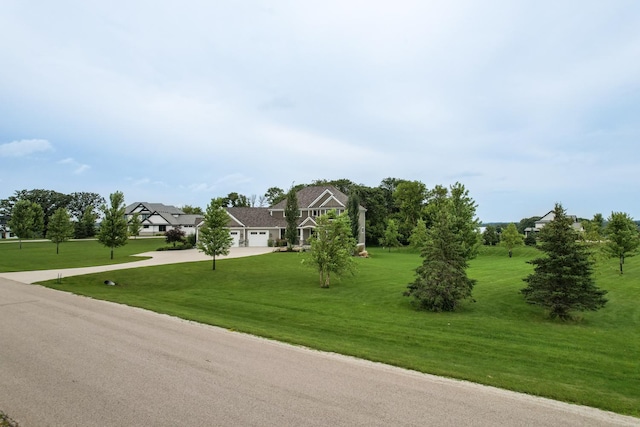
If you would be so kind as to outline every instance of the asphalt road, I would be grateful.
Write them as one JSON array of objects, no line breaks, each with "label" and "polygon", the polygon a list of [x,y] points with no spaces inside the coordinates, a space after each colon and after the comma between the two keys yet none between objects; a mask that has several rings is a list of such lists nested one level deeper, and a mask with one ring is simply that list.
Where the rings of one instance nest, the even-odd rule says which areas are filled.
[{"label": "asphalt road", "polygon": [[450,380],[356,359],[288,345],[108,302],[101,301],[0,278],[0,408],[24,427],[35,426],[421,426],[429,425],[524,426],[575,426],[640,425],[639,419],[459,381]]}]

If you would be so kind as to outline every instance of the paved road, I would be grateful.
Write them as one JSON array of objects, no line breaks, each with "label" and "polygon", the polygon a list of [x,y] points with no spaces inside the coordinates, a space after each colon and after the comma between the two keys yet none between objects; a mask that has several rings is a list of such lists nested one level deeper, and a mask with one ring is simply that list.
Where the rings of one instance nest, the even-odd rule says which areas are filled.
[{"label": "paved road", "polygon": [[356,359],[287,345],[121,305],[73,295],[0,277],[0,408],[23,426],[318,426],[401,426],[448,425],[571,426],[640,425],[639,419],[459,381],[450,380]]}]

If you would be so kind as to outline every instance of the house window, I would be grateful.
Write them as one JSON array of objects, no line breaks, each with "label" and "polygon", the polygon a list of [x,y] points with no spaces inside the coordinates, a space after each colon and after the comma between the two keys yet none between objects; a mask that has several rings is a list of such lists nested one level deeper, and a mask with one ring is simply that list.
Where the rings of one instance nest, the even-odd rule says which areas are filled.
[{"label": "house window", "polygon": [[166,225],[159,225],[159,231],[162,232],[166,232]]},{"label": "house window", "polygon": [[145,229],[148,229],[149,227],[149,225],[143,225],[144,230]]}]

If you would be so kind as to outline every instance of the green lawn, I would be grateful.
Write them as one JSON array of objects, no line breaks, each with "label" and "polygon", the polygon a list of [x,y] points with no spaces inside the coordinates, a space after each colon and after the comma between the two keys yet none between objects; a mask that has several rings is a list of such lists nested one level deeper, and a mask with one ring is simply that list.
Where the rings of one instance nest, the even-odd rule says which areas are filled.
[{"label": "green lawn", "polygon": [[13,240],[0,242],[0,272],[8,272],[83,267],[98,265],[115,264],[136,261],[146,258],[132,257],[131,255],[155,250],[165,245],[164,238],[142,239],[130,239],[127,245],[114,249],[114,259],[110,260],[110,249],[103,246],[95,240],[69,241],[60,244],[60,252],[56,255],[56,245],[50,242],[36,241],[23,241],[20,250],[18,242]]},{"label": "green lawn", "polygon": [[337,352],[439,375],[462,379],[636,416],[640,416],[640,257],[628,258],[624,276],[617,275],[616,260],[601,266],[596,275],[598,285],[609,291],[609,304],[602,311],[585,313],[579,321],[564,323],[546,319],[541,309],[526,304],[518,291],[524,286],[522,280],[533,268],[524,261],[539,254],[532,248],[518,248],[510,260],[503,248],[483,248],[481,255],[470,264],[469,275],[478,281],[473,293],[475,301],[466,303],[456,313],[432,313],[416,311],[402,294],[421,260],[416,253],[371,249],[372,259],[358,259],[359,273],[334,282],[330,289],[320,289],[316,272],[300,264],[303,255],[292,253],[275,253],[248,258],[220,260],[216,271],[211,271],[211,262],[205,262],[113,271],[108,276],[120,286],[103,286],[104,274],[65,278],[62,284],[47,282],[47,286],[97,298],[123,303],[206,323],[323,350]]}]

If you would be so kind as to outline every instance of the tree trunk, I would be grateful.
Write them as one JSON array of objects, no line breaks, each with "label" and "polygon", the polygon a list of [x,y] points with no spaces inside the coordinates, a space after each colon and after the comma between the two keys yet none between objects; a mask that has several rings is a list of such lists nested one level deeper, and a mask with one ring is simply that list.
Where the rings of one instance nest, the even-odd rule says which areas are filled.
[{"label": "tree trunk", "polygon": [[621,255],[620,258],[620,274],[623,274],[624,255]]},{"label": "tree trunk", "polygon": [[512,258],[512,251],[513,250],[509,249],[509,258]]},{"label": "tree trunk", "polygon": [[214,254],[213,257],[212,270],[216,270],[216,258]]},{"label": "tree trunk", "polygon": [[59,254],[59,243],[56,243],[56,254]]},{"label": "tree trunk", "polygon": [[113,247],[111,247],[110,258],[112,261],[113,259],[114,251]]}]

